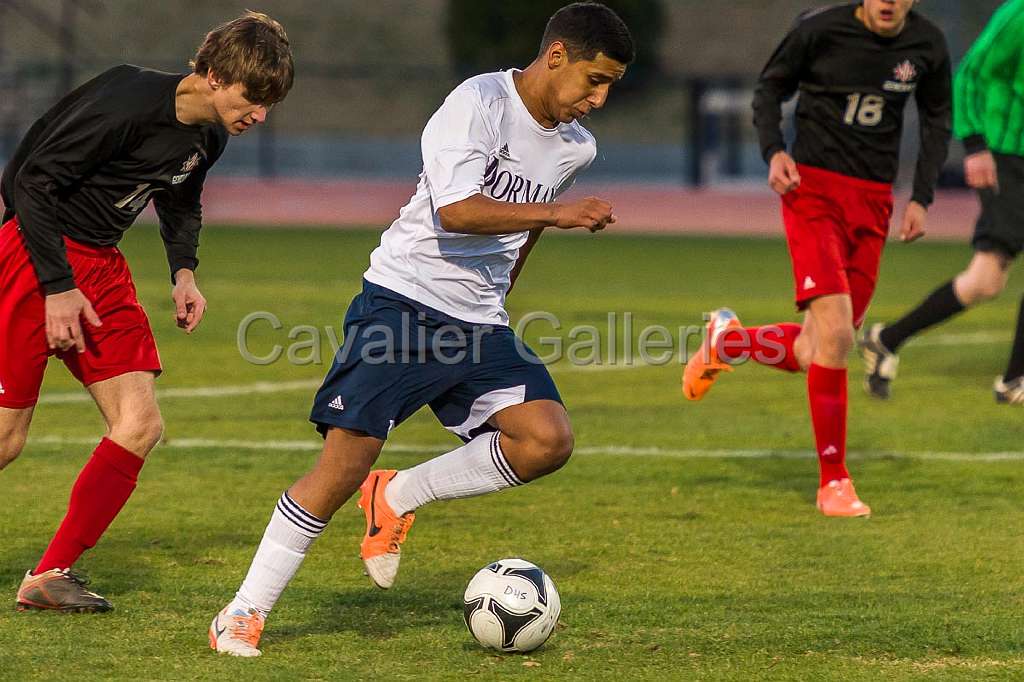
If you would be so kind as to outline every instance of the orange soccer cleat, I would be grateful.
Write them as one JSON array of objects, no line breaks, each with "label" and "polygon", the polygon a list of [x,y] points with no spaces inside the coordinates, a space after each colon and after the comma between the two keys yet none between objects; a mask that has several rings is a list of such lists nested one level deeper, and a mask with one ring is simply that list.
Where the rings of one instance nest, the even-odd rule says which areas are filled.
[{"label": "orange soccer cleat", "polygon": [[386,501],[384,492],[388,483],[397,475],[397,470],[380,470],[371,472],[360,488],[361,495],[357,505],[366,515],[367,529],[362,542],[360,554],[367,572],[373,583],[384,590],[392,586],[397,575],[401,552],[401,547],[415,518],[412,512],[398,516]]},{"label": "orange soccer cleat", "polygon": [[687,399],[694,401],[701,400],[718,378],[719,373],[734,371],[733,367],[719,358],[717,350],[718,339],[725,330],[733,328],[740,328],[741,324],[736,314],[728,308],[721,308],[711,313],[705,338],[696,354],[688,360],[683,373],[683,392]]},{"label": "orange soccer cleat", "polygon": [[817,507],[824,515],[834,517],[866,517],[871,515],[871,509],[859,499],[850,478],[836,479],[819,488],[817,495]]},{"label": "orange soccer cleat", "polygon": [[213,619],[208,632],[210,646],[214,651],[240,657],[256,657],[261,655],[258,645],[265,625],[265,617],[255,609],[238,607],[233,608],[230,603]]}]

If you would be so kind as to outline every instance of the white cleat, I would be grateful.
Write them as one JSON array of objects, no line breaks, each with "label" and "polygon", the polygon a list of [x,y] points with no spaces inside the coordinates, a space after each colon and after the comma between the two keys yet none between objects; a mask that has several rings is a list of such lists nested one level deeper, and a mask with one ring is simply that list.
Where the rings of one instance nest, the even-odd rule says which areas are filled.
[{"label": "white cleat", "polygon": [[240,657],[256,657],[261,655],[261,651],[257,648],[266,620],[256,609],[233,608],[231,603],[212,620],[209,631],[210,648],[217,652]]},{"label": "white cleat", "polygon": [[880,335],[885,326],[881,323],[875,323],[868,329],[859,340],[860,353],[864,362],[865,373],[864,386],[865,390],[870,396],[883,400],[889,399],[891,395],[891,384],[897,375],[899,360],[898,355],[888,350],[881,341]]},{"label": "white cleat", "polygon": [[388,589],[392,587],[397,576],[401,557],[400,553],[387,552],[383,554],[368,558],[363,560],[366,574],[373,582],[378,587],[382,589]]},{"label": "white cleat", "polygon": [[996,378],[993,389],[996,402],[1000,404],[1020,405],[1024,405],[1024,376],[1009,382],[1005,382],[1003,375]]}]

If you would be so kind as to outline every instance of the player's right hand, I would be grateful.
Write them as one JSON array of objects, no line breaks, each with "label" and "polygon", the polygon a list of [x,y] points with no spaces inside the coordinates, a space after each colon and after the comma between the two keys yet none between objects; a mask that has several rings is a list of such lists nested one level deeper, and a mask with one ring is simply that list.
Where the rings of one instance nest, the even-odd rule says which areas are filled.
[{"label": "player's right hand", "polygon": [[985,150],[967,156],[964,160],[965,179],[968,186],[975,189],[998,188],[998,180],[996,164],[991,151]]},{"label": "player's right hand", "polygon": [[64,351],[76,346],[78,353],[84,353],[86,348],[81,322],[83,316],[93,327],[101,327],[102,323],[89,301],[79,289],[75,288],[62,293],[47,295],[45,301],[47,343],[51,350]]},{"label": "player's right hand", "polygon": [[801,178],[796,163],[790,155],[783,150],[774,154],[770,160],[769,183],[772,189],[780,195],[784,195],[798,188],[801,182]]},{"label": "player's right hand", "polygon": [[585,228],[592,232],[603,230],[607,225],[616,222],[616,217],[613,212],[612,204],[596,197],[589,197],[581,201],[560,205],[557,210],[554,226],[561,229]]}]

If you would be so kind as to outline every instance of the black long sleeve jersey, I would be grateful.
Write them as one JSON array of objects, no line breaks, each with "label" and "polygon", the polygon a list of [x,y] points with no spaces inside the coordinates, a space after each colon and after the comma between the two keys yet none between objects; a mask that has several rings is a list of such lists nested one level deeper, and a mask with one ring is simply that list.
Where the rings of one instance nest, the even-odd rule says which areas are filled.
[{"label": "black long sleeve jersey", "polygon": [[786,149],[781,126],[781,104],[799,91],[793,156],[796,162],[863,179],[891,183],[897,175],[905,104],[913,93],[920,111],[920,149],[911,198],[927,207],[932,201],[938,176],[948,151],[951,123],[951,66],[946,41],[940,29],[916,11],[911,11],[900,35],[886,38],[869,31],[855,14],[860,2],[813,10],[802,15],[769,60],[760,77],[753,102],[754,116],[763,158],[768,162],[775,153]]},{"label": "black long sleeve jersey", "polygon": [[5,208],[4,222],[17,215],[36,274],[47,295],[76,288],[62,236],[95,246],[115,246],[152,197],[155,203],[172,275],[182,268],[195,270],[202,215],[200,196],[207,171],[223,152],[229,135],[221,125],[186,125],[177,120],[175,105],[176,88],[185,75],[165,73],[124,64],[106,71],[67,95],[31,127],[4,171],[0,187]]}]

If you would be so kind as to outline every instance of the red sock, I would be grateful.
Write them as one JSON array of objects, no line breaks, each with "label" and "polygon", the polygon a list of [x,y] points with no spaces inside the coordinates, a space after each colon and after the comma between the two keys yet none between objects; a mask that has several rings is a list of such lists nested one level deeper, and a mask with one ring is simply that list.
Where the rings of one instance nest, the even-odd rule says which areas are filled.
[{"label": "red sock", "polygon": [[847,370],[828,368],[813,363],[808,370],[808,390],[811,416],[813,424],[820,468],[820,485],[824,486],[831,481],[849,477],[845,464],[847,421]]},{"label": "red sock", "polygon": [[718,352],[719,356],[730,361],[742,359],[751,359],[760,364],[789,372],[797,372],[801,370],[794,351],[793,346],[802,329],[801,325],[789,323],[781,323],[765,326],[730,330],[723,333],[718,340]]},{"label": "red sock", "polygon": [[34,574],[57,568],[70,568],[85,550],[93,547],[124,505],[136,487],[137,476],[145,460],[105,437],[80,473],[71,491],[68,512],[36,568]]}]

